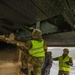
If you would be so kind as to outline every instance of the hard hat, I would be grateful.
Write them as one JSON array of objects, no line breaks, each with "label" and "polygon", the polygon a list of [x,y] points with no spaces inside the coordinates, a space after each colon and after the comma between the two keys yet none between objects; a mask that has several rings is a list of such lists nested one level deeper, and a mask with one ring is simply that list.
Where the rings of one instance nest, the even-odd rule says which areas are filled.
[{"label": "hard hat", "polygon": [[32,37],[35,38],[42,38],[42,34],[41,30],[37,29],[34,29],[32,33]]}]

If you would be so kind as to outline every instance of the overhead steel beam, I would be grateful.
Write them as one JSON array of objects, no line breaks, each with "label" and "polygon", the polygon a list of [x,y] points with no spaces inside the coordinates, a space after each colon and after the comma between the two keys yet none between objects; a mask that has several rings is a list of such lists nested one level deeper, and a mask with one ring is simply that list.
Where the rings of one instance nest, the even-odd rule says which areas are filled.
[{"label": "overhead steel beam", "polygon": [[[74,46],[75,48],[75,31],[71,31],[73,32],[67,32],[55,34],[50,35],[52,34],[48,35],[44,35],[43,37],[45,41],[48,46]],[[71,34],[71,35],[70,36],[70,34]]]}]

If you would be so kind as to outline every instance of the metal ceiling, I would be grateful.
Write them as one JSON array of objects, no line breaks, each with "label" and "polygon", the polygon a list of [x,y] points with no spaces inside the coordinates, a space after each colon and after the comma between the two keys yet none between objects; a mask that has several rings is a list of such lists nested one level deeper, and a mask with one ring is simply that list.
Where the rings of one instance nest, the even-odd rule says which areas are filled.
[{"label": "metal ceiling", "polygon": [[72,27],[74,27],[74,22],[75,24],[74,20],[74,16],[72,12],[73,10],[74,12],[75,6],[75,0],[0,0],[0,34],[4,34],[8,33],[13,32],[16,30],[25,26],[30,26],[34,24],[39,21],[42,21],[50,19],[61,14],[64,18],[71,26]]}]

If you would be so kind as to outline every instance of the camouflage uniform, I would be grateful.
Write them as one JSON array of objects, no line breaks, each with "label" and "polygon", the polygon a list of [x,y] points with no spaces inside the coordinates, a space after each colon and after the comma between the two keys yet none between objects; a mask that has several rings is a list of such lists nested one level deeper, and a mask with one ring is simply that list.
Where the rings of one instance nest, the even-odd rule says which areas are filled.
[{"label": "camouflage uniform", "polygon": [[23,67],[22,65],[23,68],[28,68],[28,64],[29,62],[32,66],[33,64],[34,70],[34,75],[41,75],[41,69],[42,69],[45,57],[35,57],[31,56],[28,52],[25,52],[25,54],[22,54],[22,59],[21,59]]},{"label": "camouflage uniform", "polygon": [[[35,57],[29,54],[29,52],[25,50],[22,51],[25,53],[22,59],[23,68],[28,68],[28,63],[30,63],[33,67],[34,71],[34,75],[41,75],[41,70],[43,66],[44,62],[45,56],[41,57]],[[26,43],[26,47],[28,48],[29,51],[31,47],[32,49],[32,45],[31,41],[29,41]],[[40,41],[39,39],[35,38],[34,37],[36,37],[36,35],[32,34],[35,35],[33,37],[33,39]],[[37,33],[36,32],[36,34],[37,34]]]}]

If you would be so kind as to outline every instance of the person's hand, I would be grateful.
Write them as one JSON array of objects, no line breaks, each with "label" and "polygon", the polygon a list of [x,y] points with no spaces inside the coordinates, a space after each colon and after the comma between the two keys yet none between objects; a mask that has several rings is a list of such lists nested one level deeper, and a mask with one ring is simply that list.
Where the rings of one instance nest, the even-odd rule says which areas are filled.
[{"label": "person's hand", "polygon": [[65,64],[69,65],[69,61],[68,61],[64,63],[67,63]]}]

